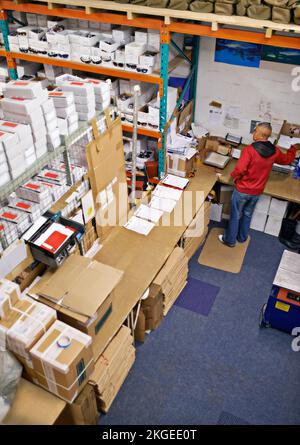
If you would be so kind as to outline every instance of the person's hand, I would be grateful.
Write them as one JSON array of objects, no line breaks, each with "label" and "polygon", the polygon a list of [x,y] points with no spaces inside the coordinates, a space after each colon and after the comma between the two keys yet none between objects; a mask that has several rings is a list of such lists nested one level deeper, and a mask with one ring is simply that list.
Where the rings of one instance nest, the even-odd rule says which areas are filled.
[{"label": "person's hand", "polygon": [[297,153],[299,153],[300,151],[300,143],[296,143],[298,144],[293,144],[293,145],[295,148]]}]

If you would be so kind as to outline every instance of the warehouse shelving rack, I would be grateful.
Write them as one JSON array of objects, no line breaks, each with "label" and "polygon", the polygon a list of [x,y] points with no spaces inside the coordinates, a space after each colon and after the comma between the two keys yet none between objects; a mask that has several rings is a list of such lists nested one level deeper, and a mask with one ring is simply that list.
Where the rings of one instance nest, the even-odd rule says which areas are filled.
[{"label": "warehouse shelving rack", "polygon": [[[0,56],[6,57],[10,75],[13,79],[17,77],[16,64],[17,59],[62,66],[78,70],[102,74],[109,76],[144,81],[158,85],[160,96],[160,122],[159,131],[154,131],[149,129],[139,128],[137,133],[156,138],[158,142],[159,152],[159,176],[165,172],[165,160],[167,132],[171,121],[177,116],[175,111],[168,123],[167,118],[167,91],[169,75],[172,70],[176,68],[182,59],[188,60],[191,65],[191,73],[187,80],[176,106],[177,111],[180,106],[189,85],[191,93],[190,97],[195,99],[197,82],[197,73],[200,36],[233,40],[296,49],[300,49],[300,26],[292,24],[281,24],[269,21],[264,21],[235,16],[225,16],[187,11],[178,11],[170,9],[154,8],[137,5],[116,3],[111,1],[93,0],[56,0],[52,2],[48,0],[41,0],[37,2],[26,2],[26,0],[0,0],[0,24],[4,38],[5,50],[0,50]],[[10,52],[7,36],[8,30],[7,11],[19,11],[54,16],[122,25],[159,31],[161,45],[160,49],[161,67],[160,72],[149,75],[102,67],[97,67],[69,61],[55,60],[35,55]],[[181,51],[171,39],[171,33],[179,33],[193,36],[191,57]],[[169,52],[170,44],[179,52],[179,56],[169,63]],[[132,125],[125,124],[122,129],[128,132],[132,131]]]}]

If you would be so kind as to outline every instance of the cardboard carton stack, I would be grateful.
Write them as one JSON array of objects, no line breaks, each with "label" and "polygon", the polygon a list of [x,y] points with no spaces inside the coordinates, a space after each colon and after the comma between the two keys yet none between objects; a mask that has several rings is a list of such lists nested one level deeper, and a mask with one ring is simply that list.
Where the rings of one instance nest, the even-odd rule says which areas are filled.
[{"label": "cardboard carton stack", "polygon": [[205,201],[197,213],[195,217],[183,235],[181,245],[187,258],[191,259],[192,257],[198,249],[204,242],[208,233],[208,226],[210,219],[210,202]]},{"label": "cardboard carton stack", "polygon": [[[1,120],[0,123],[0,132],[10,133],[17,136],[18,140],[18,150],[23,152],[25,160],[25,166],[29,166],[36,161],[36,155],[35,150],[31,128],[29,124],[25,125],[14,122]],[[10,147],[6,154],[9,165],[12,155],[13,147]],[[10,142],[13,142],[11,138],[10,137]],[[24,168],[24,165],[20,166]]]},{"label": "cardboard carton stack", "polygon": [[164,295],[164,315],[166,315],[174,303],[185,286],[187,281],[188,269],[188,260],[182,248],[176,247],[168,259],[163,267],[153,281],[154,284],[161,286],[162,291]]},{"label": "cardboard carton stack", "polygon": [[261,195],[257,203],[252,217],[251,224],[251,229],[259,231],[264,231],[267,219],[271,201],[271,197],[267,195]]},{"label": "cardboard carton stack", "polygon": [[16,178],[22,174],[25,170],[26,166],[26,159],[23,151],[21,145],[20,147],[18,136],[14,134],[7,132],[0,131],[0,169],[1,173],[0,178],[0,184],[3,185],[11,180]]},{"label": "cardboard carton stack", "polygon": [[112,340],[96,362],[95,365],[95,370],[90,379],[90,384],[94,387],[97,401],[98,409],[106,413],[109,409],[128,374],[135,360],[135,349],[133,345],[133,339],[129,328],[122,326],[120,330]]},{"label": "cardboard carton stack", "polygon": [[56,424],[71,425],[97,425],[98,423],[99,416],[96,399],[95,392],[91,385],[86,385],[77,398],[73,402],[72,404],[67,404],[66,408]]},{"label": "cardboard carton stack", "polygon": [[73,92],[64,92],[57,89],[49,93],[49,97],[53,100],[54,105],[58,119],[58,127],[60,135],[69,136],[78,129],[78,113],[76,112],[76,108],[74,94]]},{"label": "cardboard carton stack", "polygon": [[135,339],[139,341],[143,342],[145,337],[145,332],[154,330],[158,328],[163,318],[163,295],[161,287],[153,283],[149,286],[149,292],[147,298],[142,299],[140,310],[135,331]]},{"label": "cardboard carton stack", "polygon": [[35,343],[42,337],[47,330],[56,320],[56,311],[27,297],[21,298],[19,285],[4,279],[0,281],[0,331],[1,343],[14,353],[25,369],[26,373],[31,379],[35,378],[30,352]]},{"label": "cardboard carton stack", "polygon": [[101,111],[102,111],[109,107],[111,100],[111,93],[110,82],[106,82],[98,79],[88,78],[84,80],[89,83],[93,86],[95,95],[95,106],[96,110]]},{"label": "cardboard carton stack", "polygon": [[1,103],[5,119],[22,124],[30,124],[35,150],[36,157],[38,158],[46,153],[48,149],[53,150],[57,148],[60,144],[60,139],[58,131],[58,126],[56,114],[53,102],[48,99],[48,92],[42,88],[41,82],[33,81],[11,81],[6,86],[4,93],[4,98]]},{"label": "cardboard carton stack", "polygon": [[28,291],[29,295],[41,302],[57,310],[58,318],[62,321],[92,337],[92,345],[94,357],[96,360],[103,350],[106,344],[106,337],[102,335],[102,331],[110,319],[112,312],[119,309],[114,307],[114,289],[122,278],[123,272],[114,268],[82,256],[76,255],[72,255],[55,271],[49,270],[44,274],[39,282]]},{"label": "cardboard carton stack", "polygon": [[278,236],[280,232],[282,224],[283,218],[285,217],[288,207],[288,201],[283,201],[272,197],[268,213],[268,218],[265,227],[264,232],[274,236]]},{"label": "cardboard carton stack", "polygon": [[261,195],[259,199],[252,217],[251,224],[251,228],[255,230],[262,231],[266,233],[274,236],[278,236],[280,232],[283,219],[287,211],[288,206],[288,202],[273,198],[267,195]]},{"label": "cardboard carton stack", "polygon": [[11,207],[4,207],[0,209],[0,219],[1,225],[3,221],[10,223],[8,227],[6,227],[6,231],[7,230],[12,226],[10,225],[14,225],[17,231],[18,235],[22,235],[29,227],[31,225],[31,221],[29,215],[19,210],[10,208]]},{"label": "cardboard carton stack", "polygon": [[75,107],[78,114],[79,121],[88,121],[92,119],[95,115],[95,109],[96,105],[94,88],[92,84],[88,83],[89,82],[75,80],[71,81],[63,81],[58,82],[57,84],[61,91],[66,92],[72,92],[74,95]]}]

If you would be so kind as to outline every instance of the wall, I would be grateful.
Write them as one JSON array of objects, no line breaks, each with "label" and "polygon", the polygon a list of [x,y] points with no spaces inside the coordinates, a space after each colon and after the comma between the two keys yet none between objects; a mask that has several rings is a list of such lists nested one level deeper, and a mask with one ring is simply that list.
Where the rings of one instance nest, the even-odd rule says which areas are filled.
[{"label": "wall", "polygon": [[[201,38],[199,60],[195,122],[210,130],[211,134],[222,136],[229,132],[243,137],[243,142],[251,142],[250,125],[250,120],[268,120],[268,115],[271,116],[274,134],[276,135],[284,119],[297,124],[300,119],[300,92],[293,92],[291,85],[293,78],[291,72],[294,67],[291,65],[262,61],[259,69],[214,62],[215,46],[215,39],[209,38]],[[209,104],[212,100],[220,102],[223,110],[220,123],[213,122],[209,117]],[[224,117],[229,106],[238,106],[238,109],[229,109],[229,113],[234,114],[239,120],[237,128],[229,128],[232,124],[228,121],[228,126],[224,125]]]}]

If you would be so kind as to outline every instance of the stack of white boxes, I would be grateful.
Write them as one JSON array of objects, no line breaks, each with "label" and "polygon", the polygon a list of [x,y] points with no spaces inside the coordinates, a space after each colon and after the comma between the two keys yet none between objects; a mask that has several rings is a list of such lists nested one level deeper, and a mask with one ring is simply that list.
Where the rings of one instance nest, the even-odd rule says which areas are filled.
[{"label": "stack of white boxes", "polygon": [[251,224],[251,229],[264,232],[266,224],[269,210],[271,201],[271,197],[265,194],[261,195],[257,203],[252,217]]},{"label": "stack of white boxes", "polygon": [[84,81],[80,81],[76,80],[68,81],[61,80],[61,81],[57,79],[57,85],[61,91],[66,92],[71,92],[74,94],[74,98],[76,110],[78,114],[79,121],[88,121],[92,119],[95,115],[95,106],[96,106],[94,89],[93,85],[90,84]]},{"label": "stack of white boxes", "polygon": [[278,236],[280,232],[282,224],[283,219],[285,216],[288,206],[288,201],[279,200],[275,198],[272,198],[271,201],[268,213],[268,217],[265,228],[265,233],[275,236]]},{"label": "stack of white boxes", "polygon": [[0,211],[0,222],[1,224],[4,220],[10,224],[14,225],[18,233],[18,235],[22,235],[29,227],[31,225],[31,221],[29,215],[24,212],[8,207],[3,207]]},{"label": "stack of white boxes", "polygon": [[47,133],[46,134],[47,144],[49,151],[53,151],[58,148],[61,144],[60,134],[58,120],[53,100],[50,96],[45,102],[44,101],[41,105],[46,126]]},{"label": "stack of white boxes", "polygon": [[78,129],[78,113],[76,112],[76,108],[74,94],[73,92],[64,92],[57,89],[49,93],[49,98],[51,98],[54,104],[56,110],[56,114],[58,118],[58,125],[60,135],[68,136],[74,132]]},{"label": "stack of white boxes", "polygon": [[50,207],[53,202],[53,199],[49,188],[42,183],[38,181],[33,180],[29,180],[24,184],[17,189],[15,194],[20,198],[33,202],[37,203],[40,209],[41,213],[43,213]]},{"label": "stack of white boxes", "polygon": [[2,164],[0,164],[1,172],[1,176],[0,183],[4,184],[10,180],[10,179],[14,179],[21,175],[25,170],[26,166],[24,153],[19,143],[19,139],[17,135],[12,133],[0,131],[0,157],[2,160]]},{"label": "stack of white boxes", "polygon": [[110,80],[106,81],[106,82],[101,80],[90,78],[85,79],[85,81],[89,83],[93,86],[94,90],[95,98],[95,107],[97,111],[102,111],[109,107],[111,101],[111,97]]},{"label": "stack of white boxes", "polygon": [[[18,139],[18,143],[19,149],[23,152],[25,160],[25,167],[32,165],[36,160],[36,155],[35,150],[31,128],[29,124],[21,124],[14,122],[0,120],[0,131],[10,133],[16,135]],[[8,150],[7,158],[9,159],[9,152]]]},{"label": "stack of white boxes", "polygon": [[18,239],[18,232],[17,227],[13,224],[3,220],[1,220],[0,225],[0,251],[5,249],[16,240]]},{"label": "stack of white boxes", "polygon": [[32,132],[36,156],[38,158],[47,152],[47,133],[49,133],[46,126],[42,104],[48,101],[48,92],[43,89],[40,82],[14,81],[10,81],[6,86],[4,97],[1,102],[4,118],[11,121],[24,124],[29,124]]}]

